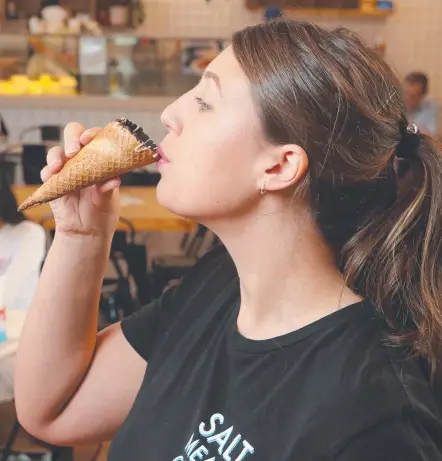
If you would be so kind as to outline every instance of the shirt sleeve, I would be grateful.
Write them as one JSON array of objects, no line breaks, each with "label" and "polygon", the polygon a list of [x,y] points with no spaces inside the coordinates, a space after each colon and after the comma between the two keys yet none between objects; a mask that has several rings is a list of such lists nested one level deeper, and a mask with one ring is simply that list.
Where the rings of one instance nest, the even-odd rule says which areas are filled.
[{"label": "shirt sleeve", "polygon": [[426,129],[431,136],[436,136],[438,132],[438,106],[434,102],[430,107],[428,116]]},{"label": "shirt sleeve", "polygon": [[[223,247],[217,247],[206,254],[197,263],[183,278],[181,282],[166,290],[161,297],[136,312],[122,321],[121,326],[122,332],[129,343],[144,360],[150,360],[158,342],[164,337],[175,322],[180,322],[185,329],[189,305],[197,305],[201,303],[201,291],[215,293],[219,284],[223,285],[225,277],[230,277],[230,269],[235,267],[230,263],[226,251]],[[194,297],[198,295],[198,300]]]},{"label": "shirt sleeve", "polygon": [[394,460],[407,461],[442,461],[442,441],[437,441],[432,438],[429,432],[419,423],[412,421],[397,420],[388,423],[380,424],[376,427],[361,434],[353,439],[339,455],[335,459],[335,461],[390,461]]},{"label": "shirt sleeve", "polygon": [[439,124],[439,108],[437,103],[433,99],[429,99],[424,102],[423,107],[417,117],[416,123],[420,129],[423,133],[431,136],[435,136],[438,134]]},{"label": "shirt sleeve", "polygon": [[170,288],[159,298],[147,305],[143,307],[122,321],[121,326],[122,331],[126,339],[134,349],[144,360],[148,361],[152,354],[156,340],[161,333],[164,323],[165,314],[173,315],[173,311],[175,302],[175,294],[177,290],[176,286]]}]

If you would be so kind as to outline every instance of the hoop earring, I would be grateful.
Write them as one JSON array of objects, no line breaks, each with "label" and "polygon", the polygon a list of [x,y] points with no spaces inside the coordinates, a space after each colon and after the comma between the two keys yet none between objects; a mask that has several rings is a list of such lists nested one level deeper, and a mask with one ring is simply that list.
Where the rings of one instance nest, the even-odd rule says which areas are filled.
[{"label": "hoop earring", "polygon": [[265,182],[264,182],[261,187],[260,191],[261,195],[265,195],[267,191],[266,184]]}]

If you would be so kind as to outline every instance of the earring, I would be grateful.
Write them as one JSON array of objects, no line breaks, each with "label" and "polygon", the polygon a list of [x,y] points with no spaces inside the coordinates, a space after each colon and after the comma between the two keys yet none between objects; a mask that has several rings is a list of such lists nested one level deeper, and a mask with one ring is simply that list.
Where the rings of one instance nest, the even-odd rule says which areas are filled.
[{"label": "earring", "polygon": [[261,195],[264,195],[267,191],[266,184],[264,181],[263,183],[260,190]]}]

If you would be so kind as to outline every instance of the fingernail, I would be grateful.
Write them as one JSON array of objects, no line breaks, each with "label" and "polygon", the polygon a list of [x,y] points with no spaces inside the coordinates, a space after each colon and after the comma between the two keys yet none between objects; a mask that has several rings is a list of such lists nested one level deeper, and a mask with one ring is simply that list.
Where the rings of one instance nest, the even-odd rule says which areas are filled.
[{"label": "fingernail", "polygon": [[119,179],[113,179],[109,181],[109,187],[112,187],[110,188],[115,189],[119,187],[121,182]]},{"label": "fingernail", "polygon": [[76,153],[80,150],[80,144],[75,142],[66,145],[65,154],[68,156],[70,156]]},{"label": "fingernail", "polygon": [[90,139],[91,136],[89,135],[91,134],[86,131],[81,135],[80,140],[83,144]]}]

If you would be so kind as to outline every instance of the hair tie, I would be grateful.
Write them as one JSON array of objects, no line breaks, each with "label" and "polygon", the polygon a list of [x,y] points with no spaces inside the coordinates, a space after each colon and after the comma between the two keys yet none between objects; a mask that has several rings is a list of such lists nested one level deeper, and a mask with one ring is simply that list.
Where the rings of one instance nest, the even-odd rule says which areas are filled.
[{"label": "hair tie", "polygon": [[413,123],[408,125],[402,133],[402,138],[396,148],[396,157],[400,159],[405,159],[410,160],[418,157],[418,150],[421,140],[421,134],[419,129],[415,123]]}]

